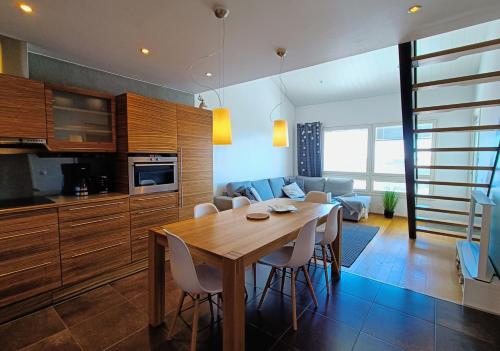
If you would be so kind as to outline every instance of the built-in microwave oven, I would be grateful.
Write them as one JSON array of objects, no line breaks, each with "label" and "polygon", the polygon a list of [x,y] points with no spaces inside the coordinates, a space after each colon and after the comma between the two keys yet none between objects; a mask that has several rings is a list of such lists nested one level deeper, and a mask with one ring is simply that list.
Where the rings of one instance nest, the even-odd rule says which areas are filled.
[{"label": "built-in microwave oven", "polygon": [[168,155],[136,155],[128,157],[129,177],[129,194],[142,194],[167,191],[178,191],[178,180],[177,157]]}]

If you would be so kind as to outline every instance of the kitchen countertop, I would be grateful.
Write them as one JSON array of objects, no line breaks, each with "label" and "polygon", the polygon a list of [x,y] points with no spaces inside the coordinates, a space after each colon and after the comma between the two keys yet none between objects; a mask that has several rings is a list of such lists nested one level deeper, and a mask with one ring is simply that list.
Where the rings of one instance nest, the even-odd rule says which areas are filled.
[{"label": "kitchen countertop", "polygon": [[16,207],[0,209],[0,215],[16,213],[35,210],[55,208],[80,204],[87,203],[91,203],[103,201],[114,200],[128,198],[130,194],[118,193],[109,193],[107,194],[96,194],[83,197],[67,196],[63,195],[55,196],[47,196],[47,198],[53,201],[52,203],[40,204]]}]

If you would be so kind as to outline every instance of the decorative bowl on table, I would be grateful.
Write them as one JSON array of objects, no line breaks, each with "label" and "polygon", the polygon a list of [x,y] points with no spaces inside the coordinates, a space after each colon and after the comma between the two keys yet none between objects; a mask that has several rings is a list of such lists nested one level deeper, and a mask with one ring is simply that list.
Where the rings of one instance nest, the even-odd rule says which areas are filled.
[{"label": "decorative bowl on table", "polygon": [[273,212],[282,213],[293,212],[298,211],[298,207],[297,209],[294,205],[269,205],[268,208]]}]

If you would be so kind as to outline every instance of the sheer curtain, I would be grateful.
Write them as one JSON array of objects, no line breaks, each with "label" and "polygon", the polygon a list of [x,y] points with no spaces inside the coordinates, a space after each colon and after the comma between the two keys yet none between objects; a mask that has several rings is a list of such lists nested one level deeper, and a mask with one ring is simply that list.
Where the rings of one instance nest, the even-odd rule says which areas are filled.
[{"label": "sheer curtain", "polygon": [[323,167],[322,166],[322,135],[321,131],[322,125],[320,122],[313,122],[311,123],[297,124],[297,140],[298,174],[302,176],[318,177],[322,176]]}]

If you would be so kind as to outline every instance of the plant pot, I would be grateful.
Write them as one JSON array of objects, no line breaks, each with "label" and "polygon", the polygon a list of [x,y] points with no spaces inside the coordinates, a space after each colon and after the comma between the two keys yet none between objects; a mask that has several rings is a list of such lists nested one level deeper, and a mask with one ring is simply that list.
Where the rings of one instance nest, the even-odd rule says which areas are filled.
[{"label": "plant pot", "polygon": [[384,217],[387,218],[393,218],[394,214],[394,211],[384,210]]}]

